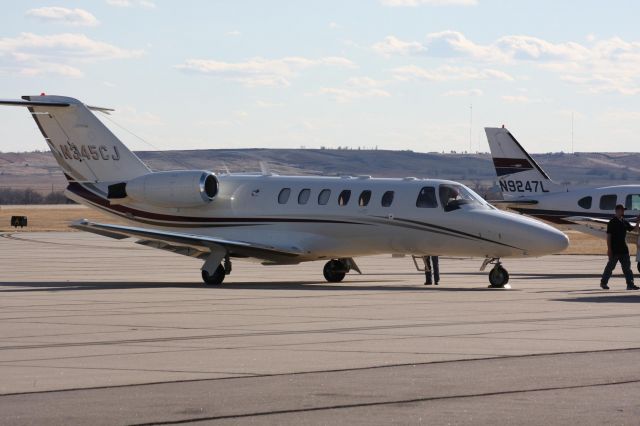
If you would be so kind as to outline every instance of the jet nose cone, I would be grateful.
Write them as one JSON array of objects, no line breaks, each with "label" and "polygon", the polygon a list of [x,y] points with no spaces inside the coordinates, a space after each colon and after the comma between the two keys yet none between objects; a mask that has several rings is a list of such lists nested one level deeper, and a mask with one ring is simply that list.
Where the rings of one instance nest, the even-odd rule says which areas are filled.
[{"label": "jet nose cone", "polygon": [[558,230],[552,228],[549,233],[548,238],[547,236],[548,241],[547,245],[549,250],[553,253],[558,253],[564,251],[569,245],[569,239],[565,234]]},{"label": "jet nose cone", "polygon": [[569,241],[566,235],[560,231],[546,224],[540,224],[531,230],[529,238],[530,244],[530,255],[544,255],[553,254],[561,252],[567,248],[569,244]]}]

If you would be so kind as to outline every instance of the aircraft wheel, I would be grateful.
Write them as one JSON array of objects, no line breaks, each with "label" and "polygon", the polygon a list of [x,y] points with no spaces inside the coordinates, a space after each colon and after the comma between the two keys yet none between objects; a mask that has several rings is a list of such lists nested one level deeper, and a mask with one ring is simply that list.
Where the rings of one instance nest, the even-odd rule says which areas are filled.
[{"label": "aircraft wheel", "polygon": [[345,265],[341,262],[337,260],[331,260],[325,264],[323,270],[323,274],[327,282],[341,282],[344,278],[346,274],[345,269]]},{"label": "aircraft wheel", "polygon": [[213,286],[218,286],[222,284],[226,275],[225,273],[225,269],[223,265],[219,265],[214,273],[210,274],[206,271],[202,269],[202,278],[205,284]]},{"label": "aircraft wheel", "polygon": [[509,279],[509,275],[506,269],[499,265],[497,265],[490,270],[489,276],[490,288],[503,288],[508,283]]}]

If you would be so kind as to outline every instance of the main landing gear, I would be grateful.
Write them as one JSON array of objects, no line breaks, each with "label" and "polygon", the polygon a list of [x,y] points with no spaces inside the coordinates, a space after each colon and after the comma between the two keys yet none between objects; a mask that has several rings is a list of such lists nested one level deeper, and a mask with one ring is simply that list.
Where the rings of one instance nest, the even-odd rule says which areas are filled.
[{"label": "main landing gear", "polygon": [[[221,264],[221,259],[220,259],[212,254],[207,259],[202,268],[202,277],[204,284],[212,286],[220,286],[223,282],[226,276],[230,274],[232,270],[232,265],[228,255],[224,255],[224,259]],[[216,264],[218,265],[214,268],[213,268]],[[213,271],[209,270],[213,269]]]},{"label": "main landing gear", "polygon": [[345,275],[352,270],[356,270],[360,275],[361,273],[360,269],[352,258],[344,258],[340,259],[333,259],[326,263],[323,269],[323,274],[327,282],[335,283],[340,282],[344,279]]},{"label": "main landing gear", "polygon": [[490,270],[489,275],[489,281],[490,283],[489,288],[498,288],[502,289],[511,287],[508,285],[509,277],[508,271],[502,266],[499,258],[487,258],[483,263],[480,269],[482,272],[490,264],[494,264],[494,267]]}]

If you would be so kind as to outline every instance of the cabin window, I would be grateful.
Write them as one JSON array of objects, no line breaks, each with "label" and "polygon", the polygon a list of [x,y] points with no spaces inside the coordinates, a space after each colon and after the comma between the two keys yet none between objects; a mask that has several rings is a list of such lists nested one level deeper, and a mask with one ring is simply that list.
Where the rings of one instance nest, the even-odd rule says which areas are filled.
[{"label": "cabin window", "polygon": [[436,198],[435,189],[434,187],[423,187],[418,195],[416,202],[416,207],[423,208],[434,208],[438,206]]},{"label": "cabin window", "polygon": [[599,204],[600,210],[614,210],[617,203],[617,195],[604,195],[600,197],[600,202]]},{"label": "cabin window", "polygon": [[291,190],[290,188],[283,188],[280,192],[278,196],[278,200],[279,204],[286,204],[288,201],[290,196]]},{"label": "cabin window", "polygon": [[394,195],[394,191],[386,191],[383,195],[381,201],[381,205],[384,207],[389,207],[393,203]]},{"label": "cabin window", "polygon": [[578,205],[584,209],[590,209],[592,205],[592,198],[591,196],[587,196],[582,198],[578,201]]},{"label": "cabin window", "polygon": [[307,204],[308,201],[310,197],[310,189],[302,189],[299,194],[298,197],[298,204],[302,205]]},{"label": "cabin window", "polygon": [[326,205],[328,202],[331,194],[331,190],[329,189],[324,189],[319,193],[318,198],[318,204],[321,205]]},{"label": "cabin window", "polygon": [[363,190],[360,195],[358,203],[360,207],[364,207],[368,205],[370,201],[371,197],[371,193],[372,194],[370,190]]},{"label": "cabin window", "polygon": [[339,206],[346,206],[348,203],[350,198],[351,192],[350,190],[344,190],[339,194],[338,201]]},{"label": "cabin window", "polygon": [[625,208],[628,210],[640,210],[640,194],[630,194],[626,196],[625,204]]}]

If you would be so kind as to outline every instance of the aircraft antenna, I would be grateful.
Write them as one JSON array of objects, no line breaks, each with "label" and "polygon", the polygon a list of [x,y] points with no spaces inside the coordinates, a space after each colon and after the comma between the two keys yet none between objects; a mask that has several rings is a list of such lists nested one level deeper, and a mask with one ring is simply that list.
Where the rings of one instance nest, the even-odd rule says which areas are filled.
[{"label": "aircraft antenna", "polygon": [[270,176],[271,174],[271,172],[268,163],[265,161],[260,161],[259,163],[261,171],[261,174],[264,176]]},{"label": "aircraft antenna", "polygon": [[175,158],[167,154],[161,149],[152,143],[143,138],[132,131],[121,125],[111,118],[107,114],[103,113],[105,118],[119,128],[123,130],[152,148],[167,160],[171,162],[178,163],[186,169],[190,169],[197,168],[192,165],[188,164],[179,158]]},{"label": "aircraft antenna", "polygon": [[223,162],[223,167],[225,171],[226,174],[231,174],[231,173],[226,163],[227,162]]}]

